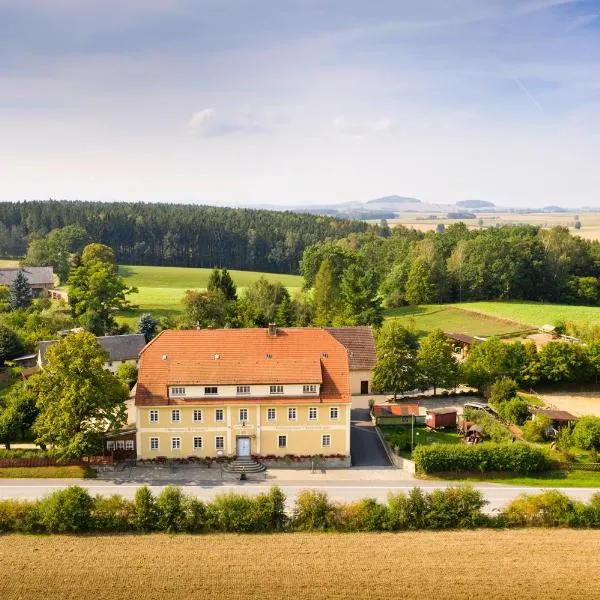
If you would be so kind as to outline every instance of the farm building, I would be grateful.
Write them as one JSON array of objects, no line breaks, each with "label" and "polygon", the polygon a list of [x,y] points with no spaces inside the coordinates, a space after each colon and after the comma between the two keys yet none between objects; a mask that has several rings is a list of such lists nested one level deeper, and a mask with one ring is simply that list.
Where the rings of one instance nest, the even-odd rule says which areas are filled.
[{"label": "farm building", "polygon": [[456,427],[457,419],[457,408],[448,407],[447,408],[429,409],[426,411],[425,424],[432,429],[448,428],[452,428]]},{"label": "farm building", "polygon": [[401,404],[393,404],[377,405],[373,407],[372,414],[372,420],[377,425],[387,425],[410,424],[414,421],[415,424],[425,424],[425,416],[420,414],[419,403],[403,403]]},{"label": "farm building", "polygon": [[470,350],[471,346],[481,340],[466,334],[460,333],[447,333],[446,335],[452,344],[455,353],[459,355],[462,359],[466,358]]},{"label": "farm building", "polygon": [[22,269],[12,267],[10,268],[0,268],[0,285],[2,285],[10,287],[19,271],[22,270],[31,287],[33,296],[35,297],[46,296],[49,290],[54,287],[54,275],[52,267],[23,267]]},{"label": "farm building", "polygon": [[574,424],[577,420],[577,417],[566,411],[561,410],[536,408],[531,410],[534,421],[537,416],[544,416],[548,418],[550,422],[550,426],[555,429],[558,429],[565,426]]}]

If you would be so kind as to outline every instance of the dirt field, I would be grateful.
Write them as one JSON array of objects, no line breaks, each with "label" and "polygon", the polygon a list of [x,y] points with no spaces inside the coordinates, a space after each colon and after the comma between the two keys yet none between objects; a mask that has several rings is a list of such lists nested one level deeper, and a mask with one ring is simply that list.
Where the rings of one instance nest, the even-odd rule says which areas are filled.
[{"label": "dirt field", "polygon": [[591,415],[600,416],[600,393],[596,391],[592,392],[582,392],[562,393],[558,392],[542,393],[539,395],[547,406],[567,411],[576,416]]},{"label": "dirt field", "polygon": [[13,536],[2,538],[0,545],[0,587],[2,600],[39,598],[93,600],[133,598],[154,599],[308,599],[312,598],[407,599],[546,599],[597,599],[600,595],[600,531],[543,530],[503,531],[480,530],[473,532],[331,535],[287,534],[276,536],[177,536],[37,537]]}]

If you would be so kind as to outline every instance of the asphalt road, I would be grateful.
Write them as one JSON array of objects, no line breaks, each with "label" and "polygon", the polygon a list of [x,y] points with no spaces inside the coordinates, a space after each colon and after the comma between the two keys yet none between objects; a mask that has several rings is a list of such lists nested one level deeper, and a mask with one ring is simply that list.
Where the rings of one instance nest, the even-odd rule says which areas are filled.
[{"label": "asphalt road", "polygon": [[[444,488],[450,486],[452,482],[433,482],[425,481],[401,483],[397,481],[341,481],[318,484],[312,481],[295,481],[290,483],[280,482],[276,483],[287,496],[290,506],[299,492],[309,488],[327,492],[332,500],[349,502],[366,497],[372,497],[384,502],[390,493],[407,492],[417,486],[427,490]],[[87,488],[91,494],[111,495],[115,493],[131,499],[141,484],[129,483],[118,483],[106,481],[70,479],[55,480],[25,479],[0,479],[0,499],[37,499],[50,492],[73,485],[77,485]],[[208,482],[202,485],[183,485],[185,492],[205,500],[210,500],[220,493],[233,491],[245,494],[257,494],[268,490],[272,484],[247,482],[231,483],[223,483]],[[481,491],[489,503],[487,510],[491,511],[501,508],[522,493],[536,493],[543,490],[538,488],[502,485],[498,484],[482,484],[473,486]],[[560,490],[574,499],[589,500],[594,493],[598,492],[598,488],[565,488]],[[154,492],[158,493],[166,486],[163,482],[149,485]]]},{"label": "asphalt road", "polygon": [[373,424],[370,419],[368,409],[362,408],[353,408],[351,416],[351,447],[352,465],[355,467],[381,467],[390,466],[390,462],[380,441],[377,435]]}]

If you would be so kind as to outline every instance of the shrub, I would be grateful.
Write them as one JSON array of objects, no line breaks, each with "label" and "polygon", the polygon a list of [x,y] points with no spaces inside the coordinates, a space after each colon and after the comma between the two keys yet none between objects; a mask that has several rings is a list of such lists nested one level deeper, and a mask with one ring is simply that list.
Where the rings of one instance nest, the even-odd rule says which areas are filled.
[{"label": "shrub", "polygon": [[156,500],[157,526],[159,530],[169,532],[178,532],[185,531],[186,527],[186,498],[181,488],[169,484],[158,496]]},{"label": "shrub", "polygon": [[546,433],[550,425],[549,419],[543,415],[536,415],[535,419],[532,419],[523,424],[522,431],[524,439],[530,442],[537,443],[543,442],[546,438]]},{"label": "shrub", "polygon": [[136,527],[136,515],[134,502],[119,495],[115,494],[108,497],[102,496],[96,496],[92,512],[93,528],[100,531],[120,532],[129,531]]},{"label": "shrub", "polygon": [[285,510],[285,504],[286,498],[281,489],[275,486],[270,489],[266,494],[260,494],[254,498],[255,507],[254,508],[256,523],[256,530],[265,532],[280,531],[286,528],[287,522],[287,516]]},{"label": "shrub", "polygon": [[493,416],[484,411],[473,409],[466,409],[464,415],[464,417],[469,421],[476,423],[482,427],[483,429],[482,435],[495,443],[505,442],[511,439],[512,437],[511,433],[506,426]]},{"label": "shrub", "polygon": [[489,401],[497,410],[502,404],[511,400],[516,396],[518,389],[517,383],[514,380],[507,377],[504,377],[497,380],[492,384],[490,392]]},{"label": "shrub", "polygon": [[522,495],[511,502],[505,510],[500,514],[507,526],[518,527],[524,527],[541,526],[545,527],[566,526],[576,526],[582,523],[582,515],[585,511],[584,505],[569,498],[564,494],[556,490],[551,490],[535,495]]},{"label": "shrub", "polygon": [[207,508],[205,503],[193,497],[187,497],[185,504],[185,528],[187,532],[194,533],[199,533],[205,531],[207,526]]},{"label": "shrub", "polygon": [[295,529],[301,531],[322,531],[336,528],[338,523],[338,508],[330,502],[326,493],[312,490],[304,490],[297,496],[292,518],[292,522]]},{"label": "shrub", "polygon": [[87,490],[77,486],[71,486],[65,489],[54,492],[42,498],[39,504],[39,519],[43,528],[50,533],[60,533],[88,531],[92,527],[92,508],[94,503]]},{"label": "shrub", "polygon": [[18,500],[7,499],[5,500],[0,500],[0,533],[16,532],[27,533],[33,533],[41,531],[41,527],[39,521],[39,516],[38,503]]},{"label": "shrub", "polygon": [[485,443],[474,445],[433,444],[429,446],[417,446],[413,454],[413,458],[417,470],[424,473],[447,472],[465,472],[504,471],[524,474],[548,470],[551,465],[549,457],[544,450],[524,443]]},{"label": "shrub", "polygon": [[386,529],[388,521],[388,511],[386,506],[379,503],[376,499],[370,498],[365,498],[356,502],[344,505],[340,507],[339,523],[342,530],[354,532],[369,531],[381,531]]},{"label": "shrub", "polygon": [[260,528],[257,527],[255,511],[255,499],[251,497],[234,493],[228,493],[217,496],[207,507],[207,522],[208,526],[211,530],[224,532],[237,532],[246,533],[260,531]]},{"label": "shrub", "polygon": [[387,434],[386,436],[388,439],[390,445],[394,451],[399,452],[403,451],[410,450],[411,446],[411,433],[400,431],[402,432],[392,432]]},{"label": "shrub", "polygon": [[513,397],[513,398],[501,404],[497,408],[499,415],[506,421],[520,425],[524,424],[529,416],[528,402],[518,397]]},{"label": "shrub", "polygon": [[142,531],[151,531],[156,527],[157,515],[156,502],[151,490],[148,486],[143,486],[136,491],[134,502],[134,519],[136,528]]},{"label": "shrub", "polygon": [[435,490],[427,496],[427,506],[426,527],[430,529],[441,529],[472,528],[482,524],[485,520],[482,510],[487,503],[481,492],[469,486],[451,487],[442,490]]},{"label": "shrub", "polygon": [[585,449],[600,449],[600,417],[592,416],[585,416],[577,421],[573,431],[573,441],[576,446]]}]

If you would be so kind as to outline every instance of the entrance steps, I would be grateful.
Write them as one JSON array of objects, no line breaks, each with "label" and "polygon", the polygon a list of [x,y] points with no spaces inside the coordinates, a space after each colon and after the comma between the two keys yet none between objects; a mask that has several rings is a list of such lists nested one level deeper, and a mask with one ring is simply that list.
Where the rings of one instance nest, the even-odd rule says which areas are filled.
[{"label": "entrance steps", "polygon": [[223,470],[227,472],[240,474],[243,473],[257,473],[265,471],[266,469],[265,465],[249,457],[239,457],[227,464],[223,465]]}]

